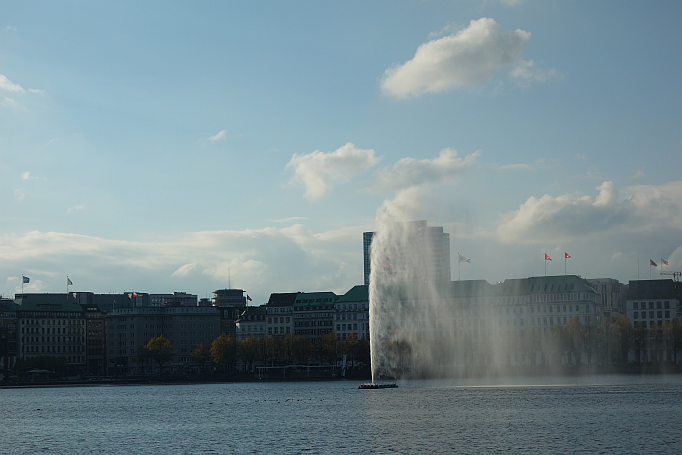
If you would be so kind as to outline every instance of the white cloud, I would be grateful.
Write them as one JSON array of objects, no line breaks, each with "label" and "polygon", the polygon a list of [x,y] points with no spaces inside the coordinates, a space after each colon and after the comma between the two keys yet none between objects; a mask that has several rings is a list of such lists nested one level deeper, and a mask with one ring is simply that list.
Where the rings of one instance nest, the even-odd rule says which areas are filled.
[{"label": "white cloud", "polygon": [[81,205],[77,205],[67,209],[67,213],[70,214],[72,214],[78,211],[84,210],[85,208],[85,206]]},{"label": "white cloud", "polygon": [[195,263],[189,263],[183,265],[176,270],[172,273],[172,276],[177,277],[182,276],[182,277],[186,276],[192,272],[197,268],[197,264]]},{"label": "white cloud", "polygon": [[632,179],[637,179],[641,178],[645,176],[644,168],[638,168],[636,171],[635,175],[633,175]]},{"label": "white cloud", "polygon": [[375,191],[389,191],[394,192],[411,187],[426,185],[435,185],[452,182],[468,168],[474,164],[480,154],[480,150],[462,158],[458,158],[456,150],[447,148],[440,151],[439,156],[433,159],[417,160],[413,158],[403,158],[393,165],[387,166],[376,171],[371,178],[371,183],[368,188]]},{"label": "white cloud", "polygon": [[529,87],[531,82],[544,82],[559,77],[559,72],[555,69],[546,69],[536,63],[532,60],[524,61],[522,60],[516,64],[514,68],[510,71],[509,76],[513,79],[515,79],[520,86]]},{"label": "white cloud", "polygon": [[43,90],[39,89],[33,89],[29,88],[28,91],[31,93],[40,95],[44,95],[47,93]]},{"label": "white cloud", "polygon": [[191,292],[208,291],[228,286],[229,279],[233,286],[247,290],[256,303],[266,301],[270,292],[288,292],[302,290],[329,290],[341,293],[362,282],[362,270],[356,267],[357,251],[353,247],[360,238],[363,227],[350,228],[324,233],[314,233],[300,224],[283,229],[265,228],[260,230],[195,232],[162,242],[134,242],[55,232],[29,232],[21,235],[11,234],[0,235],[0,274],[13,277],[17,270],[34,270],[31,280],[44,280],[50,286],[61,285],[61,274],[55,277],[35,270],[68,270],[70,277],[78,277],[79,289],[95,292],[107,292],[113,283],[120,289],[136,289],[151,292],[166,292],[183,288]]},{"label": "white cloud", "polygon": [[14,98],[4,97],[2,104],[4,106],[11,108],[21,108],[22,106],[13,99]]},{"label": "white cloud", "polygon": [[524,5],[526,2],[526,0],[500,0],[501,4],[506,6],[515,7]]},{"label": "white cloud", "polygon": [[502,216],[497,231],[500,240],[504,242],[513,242],[536,243],[584,238],[605,233],[638,233],[662,231],[682,233],[682,181],[673,182],[660,186],[635,186],[627,188],[623,191],[628,197],[622,197],[612,182],[606,181],[596,188],[600,192],[595,198],[573,194],[566,194],[556,197],[545,195],[540,198],[530,197],[518,210]]},{"label": "white cloud", "polygon": [[381,82],[381,88],[385,93],[398,98],[402,98],[443,91],[455,87],[476,85],[492,79],[495,73],[520,61],[521,56],[530,39],[530,33],[522,30],[505,32],[502,27],[489,17],[470,21],[469,26],[453,35],[430,41],[419,46],[413,58],[404,64],[387,69]]},{"label": "white cloud", "polygon": [[29,171],[25,171],[22,175],[22,179],[24,180],[28,180],[33,178],[35,178],[30,176],[30,172]]},{"label": "white cloud", "polygon": [[309,217],[304,217],[297,216],[293,217],[290,217],[282,219],[278,219],[272,220],[273,222],[280,223],[288,223],[294,221],[298,221],[307,220],[308,218]]},{"label": "white cloud", "polygon": [[207,139],[210,140],[208,141],[215,142],[227,139],[226,138],[226,130],[221,130],[220,132],[213,136],[211,136]]},{"label": "white cloud", "polygon": [[504,165],[500,166],[500,169],[525,170],[529,170],[532,169],[532,166],[528,164],[524,163],[516,163],[518,164],[514,164]]},{"label": "white cloud", "polygon": [[345,183],[364,173],[379,162],[381,158],[375,156],[375,151],[371,149],[359,149],[349,142],[335,151],[326,153],[317,150],[309,154],[294,154],[285,168],[294,170],[294,174],[289,183],[302,183],[306,188],[305,197],[311,200],[317,200],[323,196],[336,184]]},{"label": "white cloud", "polygon": [[0,89],[2,90],[14,92],[24,92],[25,90],[20,85],[12,83],[5,75],[0,74]]},{"label": "white cloud", "polygon": [[23,200],[25,194],[18,189],[16,189],[14,195],[15,193],[15,197],[20,201]]}]

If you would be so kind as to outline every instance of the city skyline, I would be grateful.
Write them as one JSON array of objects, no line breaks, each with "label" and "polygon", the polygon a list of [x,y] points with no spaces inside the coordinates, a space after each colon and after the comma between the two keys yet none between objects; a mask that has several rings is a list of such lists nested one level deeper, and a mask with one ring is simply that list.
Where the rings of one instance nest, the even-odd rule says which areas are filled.
[{"label": "city skyline", "polygon": [[682,271],[682,182],[678,172],[682,149],[682,59],[681,4],[674,2],[605,4],[500,0],[451,2],[280,4],[140,4],[125,2],[114,5],[41,4],[39,9],[19,2],[4,3],[0,34],[0,291],[6,297],[21,291],[22,274],[30,278],[23,292],[63,292],[69,275],[73,291],[107,292],[140,291],[154,293],[185,291],[203,297],[228,286],[246,290],[257,305],[273,292],[328,291],[342,293],[363,282],[362,232],[374,231],[377,210],[400,211],[408,221],[424,219],[450,235],[450,260],[453,271],[459,254],[472,260],[461,267],[461,278],[494,282],[543,274],[548,253],[547,275],[564,275],[563,255],[568,252],[567,274],[627,281],[662,277],[648,268],[650,259],[669,271]]}]

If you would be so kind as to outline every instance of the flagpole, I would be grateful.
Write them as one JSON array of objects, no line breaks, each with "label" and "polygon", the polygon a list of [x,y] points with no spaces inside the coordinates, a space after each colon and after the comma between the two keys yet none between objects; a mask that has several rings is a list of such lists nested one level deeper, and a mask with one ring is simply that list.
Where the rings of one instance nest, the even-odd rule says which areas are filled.
[{"label": "flagpole", "polygon": [[458,281],[461,281],[461,263],[459,251],[458,253]]},{"label": "flagpole", "polygon": [[22,299],[23,297],[23,288],[24,280],[24,276],[22,273],[22,281],[21,279],[22,283]]},{"label": "flagpole", "polygon": [[567,263],[566,252],[565,255],[565,277],[567,274]]}]

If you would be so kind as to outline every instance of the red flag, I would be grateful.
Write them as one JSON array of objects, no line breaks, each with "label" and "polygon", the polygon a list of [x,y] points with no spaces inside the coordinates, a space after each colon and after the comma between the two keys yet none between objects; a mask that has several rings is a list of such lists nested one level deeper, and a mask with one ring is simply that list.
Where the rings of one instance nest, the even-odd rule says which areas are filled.
[{"label": "red flag", "polygon": [[570,254],[569,256],[568,254],[569,253],[565,253],[565,258],[571,258]]},{"label": "red flag", "polygon": [[545,255],[545,260],[547,260],[551,261],[551,259],[546,253]]},{"label": "red flag", "polygon": [[248,294],[247,295],[246,297],[248,301],[252,301],[252,300]]}]

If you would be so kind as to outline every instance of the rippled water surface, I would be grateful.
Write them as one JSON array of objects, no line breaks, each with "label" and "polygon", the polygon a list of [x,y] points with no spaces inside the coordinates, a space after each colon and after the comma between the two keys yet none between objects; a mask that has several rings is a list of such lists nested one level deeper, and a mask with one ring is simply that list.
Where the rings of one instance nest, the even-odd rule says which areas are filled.
[{"label": "rippled water surface", "polygon": [[11,454],[110,454],[133,453],[158,454],[244,453],[261,454],[352,454],[557,453],[611,453],[682,454],[682,376],[596,376],[592,377],[499,380],[405,381],[398,389],[358,390],[356,382],[258,383],[154,386],[99,386],[0,390],[0,438],[1,452]]}]

